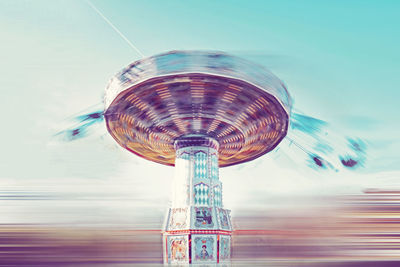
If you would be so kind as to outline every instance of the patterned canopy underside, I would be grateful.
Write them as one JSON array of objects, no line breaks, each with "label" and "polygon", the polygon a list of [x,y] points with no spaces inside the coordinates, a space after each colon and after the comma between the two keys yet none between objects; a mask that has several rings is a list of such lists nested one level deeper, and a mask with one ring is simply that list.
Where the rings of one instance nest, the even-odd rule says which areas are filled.
[{"label": "patterned canopy underside", "polygon": [[219,142],[219,167],[229,166],[254,159],[270,151],[277,146],[287,133],[288,125],[288,114],[277,99],[267,92],[243,80],[220,76],[201,73],[186,73],[152,78],[137,84],[119,93],[106,110],[105,117],[108,130],[115,140],[124,148],[148,160],[167,165],[174,165],[175,159],[174,141],[179,137],[192,134],[202,134],[213,138]]}]

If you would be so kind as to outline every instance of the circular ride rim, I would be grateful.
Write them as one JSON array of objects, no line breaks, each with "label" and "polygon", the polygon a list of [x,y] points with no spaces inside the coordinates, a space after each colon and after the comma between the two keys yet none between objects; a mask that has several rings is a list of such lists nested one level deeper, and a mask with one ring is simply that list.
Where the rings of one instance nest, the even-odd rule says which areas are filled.
[{"label": "circular ride rim", "polygon": [[274,149],[286,135],[289,123],[291,100],[284,84],[275,76],[262,67],[239,58],[219,53],[174,51],[137,61],[129,66],[112,78],[106,90],[105,99],[105,119],[107,128],[112,137],[123,147],[129,151],[146,159],[159,163],[173,166],[175,161],[174,142],[181,137],[196,134],[211,137],[219,143],[219,166],[223,167],[237,164],[255,159]]}]

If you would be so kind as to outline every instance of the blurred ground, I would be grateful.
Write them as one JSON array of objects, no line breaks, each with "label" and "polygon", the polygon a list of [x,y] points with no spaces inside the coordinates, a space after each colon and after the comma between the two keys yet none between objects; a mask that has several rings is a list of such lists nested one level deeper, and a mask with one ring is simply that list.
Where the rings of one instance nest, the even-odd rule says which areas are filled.
[{"label": "blurred ground", "polygon": [[[289,204],[267,209],[268,204],[257,210],[237,210],[233,218],[235,229],[233,236],[232,266],[398,266],[400,262],[400,191],[381,191],[371,189],[362,194],[315,200],[314,205],[306,201],[301,205]],[[3,224],[0,228],[0,265],[5,266],[21,265],[30,266],[44,266],[99,265],[103,266],[158,265],[162,263],[161,224],[159,229],[137,229],[119,225],[100,226],[95,224],[83,226],[54,224]]]}]

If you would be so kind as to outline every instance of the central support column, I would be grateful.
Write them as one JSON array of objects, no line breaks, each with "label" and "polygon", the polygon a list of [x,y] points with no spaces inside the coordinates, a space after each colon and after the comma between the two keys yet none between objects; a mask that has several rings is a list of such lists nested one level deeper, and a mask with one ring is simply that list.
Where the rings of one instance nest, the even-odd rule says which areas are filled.
[{"label": "central support column", "polygon": [[222,185],[219,180],[218,165],[218,142],[212,138],[200,135],[188,135],[175,141],[176,158],[172,197],[172,205],[169,209],[164,228],[163,239],[164,247],[163,251],[164,257],[164,263],[216,263],[229,261],[231,252],[231,235],[232,229],[229,210],[223,209],[222,200]]}]

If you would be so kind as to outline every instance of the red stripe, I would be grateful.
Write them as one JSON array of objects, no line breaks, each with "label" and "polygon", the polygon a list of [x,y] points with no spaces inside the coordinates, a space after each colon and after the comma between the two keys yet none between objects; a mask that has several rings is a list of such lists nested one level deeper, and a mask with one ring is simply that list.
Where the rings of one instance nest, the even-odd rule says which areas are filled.
[{"label": "red stripe", "polygon": [[165,233],[170,234],[220,234],[231,235],[232,233],[232,231],[216,230],[172,230],[170,231],[165,231]]}]

